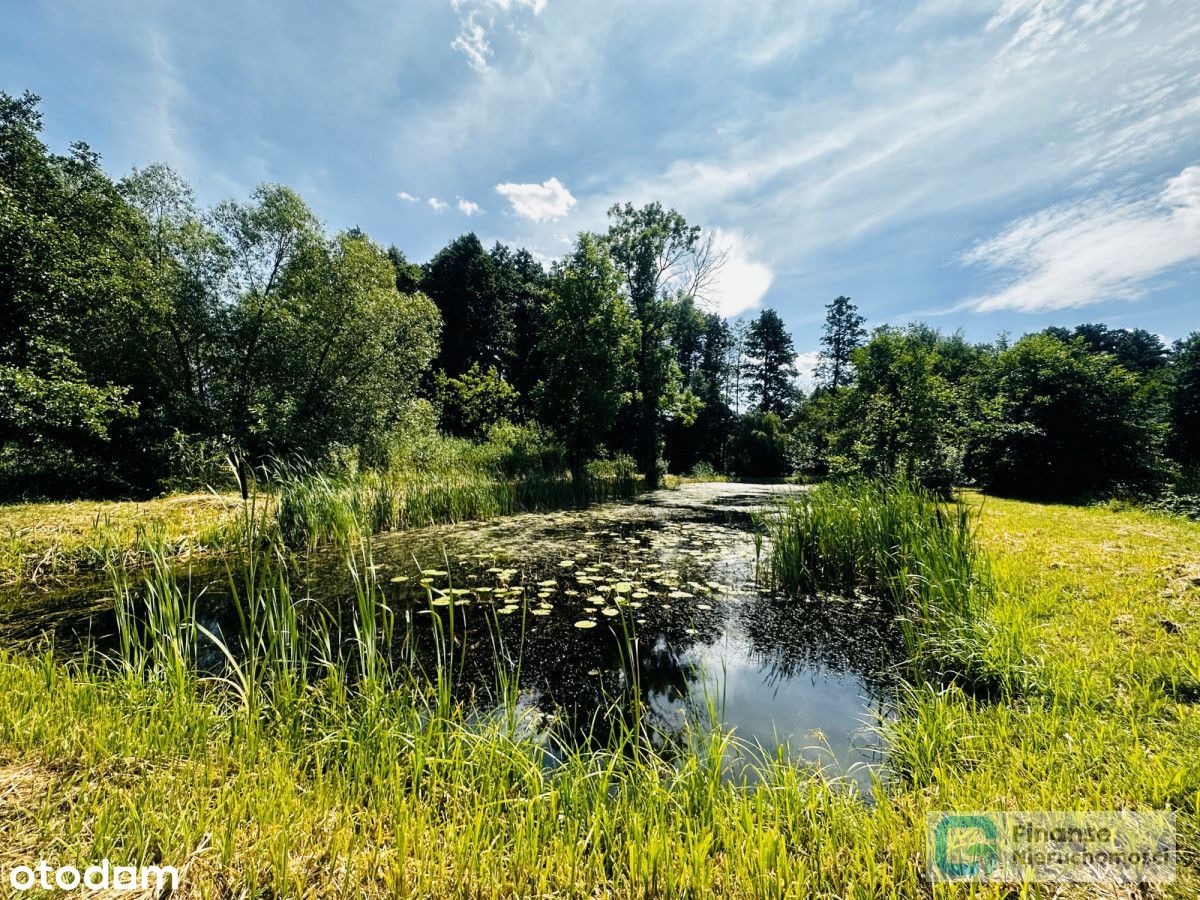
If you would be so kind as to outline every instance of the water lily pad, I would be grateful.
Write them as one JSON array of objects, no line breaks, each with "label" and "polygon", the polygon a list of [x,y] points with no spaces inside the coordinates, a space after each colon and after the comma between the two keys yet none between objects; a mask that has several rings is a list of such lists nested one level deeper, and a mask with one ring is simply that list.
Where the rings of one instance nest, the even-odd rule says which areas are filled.
[{"label": "water lily pad", "polygon": [[590,629],[596,627],[597,623],[593,620],[583,619],[584,620],[579,620],[574,623],[574,627],[581,629]]}]

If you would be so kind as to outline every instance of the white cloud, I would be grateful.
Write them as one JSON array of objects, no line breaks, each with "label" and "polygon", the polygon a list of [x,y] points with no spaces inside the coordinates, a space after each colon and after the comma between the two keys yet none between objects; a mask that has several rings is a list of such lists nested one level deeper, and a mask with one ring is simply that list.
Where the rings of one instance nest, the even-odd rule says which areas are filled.
[{"label": "white cloud", "polygon": [[1028,312],[1079,307],[1112,299],[1135,299],[1143,293],[1148,281],[1183,263],[1200,260],[1200,166],[1192,166],[1170,180],[1157,197],[1131,200],[1106,197],[1077,204],[1050,208],[1017,221],[998,236],[978,245],[963,257],[964,261],[1015,272],[1015,279],[999,291],[963,304],[981,311],[1008,309]]},{"label": "white cloud", "polygon": [[448,208],[448,203],[445,202],[435,197],[431,197],[427,201],[430,207],[437,212],[441,212]]},{"label": "white cloud", "polygon": [[468,64],[472,69],[481,70],[487,67],[487,57],[493,53],[487,38],[486,31],[477,19],[476,14],[473,12],[460,21],[460,31],[450,45],[452,48],[462,51],[468,60]]},{"label": "white cloud", "polygon": [[[544,10],[547,0],[451,0],[452,7],[457,11],[467,13],[460,16],[459,31],[450,46],[466,54],[469,67],[478,71],[488,68],[488,57],[494,54],[488,38],[488,30],[494,26],[497,13],[508,13],[514,9],[523,8],[529,10],[536,16]],[[480,21],[481,16],[486,19],[486,25]]]},{"label": "white cloud", "polygon": [[457,197],[457,207],[459,211],[468,216],[472,216],[476,213],[481,211],[480,206],[476,203],[467,200],[461,197]]},{"label": "white cloud", "polygon": [[403,201],[412,203],[420,201],[420,198],[405,191],[401,191],[396,194],[397,198]]},{"label": "white cloud", "polygon": [[741,233],[716,230],[714,235],[716,246],[724,249],[726,253],[725,261],[715,278],[714,283],[709,292],[709,305],[717,312],[728,318],[758,307],[772,282],[774,275],[768,266],[751,258],[745,237]]},{"label": "white cloud", "polygon": [[575,204],[577,200],[555,176],[540,184],[532,183],[502,183],[496,185],[496,191],[509,200],[515,214],[538,223],[559,219],[566,215]]},{"label": "white cloud", "polygon": [[795,364],[798,374],[797,382],[802,389],[811,390],[815,385],[815,370],[820,360],[820,352],[815,350],[795,355]]}]

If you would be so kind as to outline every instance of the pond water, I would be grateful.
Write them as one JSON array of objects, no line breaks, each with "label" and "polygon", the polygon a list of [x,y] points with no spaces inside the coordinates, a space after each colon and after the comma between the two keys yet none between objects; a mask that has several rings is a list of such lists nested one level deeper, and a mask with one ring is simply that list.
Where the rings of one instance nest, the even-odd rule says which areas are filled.
[{"label": "pond water", "polygon": [[[518,515],[486,523],[445,526],[376,537],[362,566],[382,587],[419,664],[430,667],[453,651],[458,689],[483,704],[494,701],[498,670],[517,675],[522,708],[599,740],[616,719],[630,715],[630,684],[641,693],[643,722],[665,746],[680,738],[687,723],[715,718],[733,731],[740,744],[807,761],[863,785],[879,753],[870,726],[890,711],[893,685],[890,672],[899,652],[896,630],[880,604],[868,596],[783,598],[763,588],[756,574],[769,549],[754,534],[752,514],[800,488],[785,485],[697,484],[580,510]],[[353,603],[353,582],[344,559],[334,553],[307,557],[291,586],[294,597],[314,597],[326,606]],[[228,636],[236,621],[222,601],[225,572],[213,568],[192,570],[192,590],[204,589],[205,625]],[[86,632],[102,642],[112,630],[111,617],[102,611],[89,617],[67,616],[59,631]],[[105,591],[95,584],[59,598],[62,609],[82,609],[84,595]]]}]

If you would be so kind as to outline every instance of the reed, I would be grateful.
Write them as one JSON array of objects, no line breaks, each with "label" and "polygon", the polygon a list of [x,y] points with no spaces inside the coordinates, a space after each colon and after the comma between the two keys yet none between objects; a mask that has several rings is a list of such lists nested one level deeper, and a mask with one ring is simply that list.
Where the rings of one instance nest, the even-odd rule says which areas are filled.
[{"label": "reed", "polygon": [[856,480],[823,484],[783,504],[759,520],[771,543],[766,577],[777,589],[790,594],[862,591],[878,596],[898,622],[912,661],[981,692],[1012,687],[1012,669],[995,667],[987,650],[984,619],[997,590],[987,561],[975,538],[975,516],[964,504],[946,503],[919,487],[902,481]]},{"label": "reed", "polygon": [[[133,626],[117,660],[0,648],[1,866],[42,858],[75,865],[105,857],[132,865],[172,864],[184,873],[180,897],[610,896],[619,897],[924,897],[925,812],[934,809],[1173,809],[1179,817],[1180,872],[1177,881],[1138,895],[1191,899],[1200,891],[1200,776],[1193,749],[1200,718],[1187,690],[1200,673],[1194,632],[1192,571],[1200,552],[1200,526],[1135,513],[1059,508],[990,500],[974,539],[986,551],[994,594],[972,610],[1010,650],[1032,660],[1037,673],[1018,703],[982,701],[959,687],[916,681],[885,730],[888,773],[865,802],[832,774],[759,756],[699,714],[687,752],[668,758],[647,745],[639,726],[618,723],[601,746],[575,745],[528,725],[512,691],[501,691],[495,716],[462,708],[441,688],[415,676],[387,631],[395,623],[371,576],[369,543],[352,547],[345,560],[362,584],[344,618],[290,592],[266,538],[230,574],[249,628],[245,644],[226,647],[242,669],[202,672],[196,649],[221,636],[191,628],[187,575],[151,567],[124,583]],[[1059,896],[1058,889],[981,884],[945,894],[983,898]],[[743,773],[731,772],[723,762],[733,752],[752,757]]]}]

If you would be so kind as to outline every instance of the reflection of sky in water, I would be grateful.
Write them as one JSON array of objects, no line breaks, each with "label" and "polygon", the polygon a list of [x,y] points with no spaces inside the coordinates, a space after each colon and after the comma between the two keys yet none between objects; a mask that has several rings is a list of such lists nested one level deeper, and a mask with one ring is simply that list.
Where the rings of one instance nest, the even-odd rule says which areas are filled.
[{"label": "reflection of sky in water", "polygon": [[[748,513],[774,501],[791,487],[706,483],[647,495],[635,501],[380,536],[371,545],[376,576],[401,621],[411,622],[419,661],[432,664],[434,617],[446,624],[454,614],[455,646],[463,661],[461,693],[487,701],[496,683],[497,646],[503,646],[507,669],[519,659],[524,702],[554,713],[578,735],[602,735],[613,714],[629,714],[620,701],[628,681],[624,636],[635,633],[639,684],[648,702],[648,724],[667,740],[682,728],[685,710],[703,721],[707,699],[740,741],[773,750],[779,745],[838,774],[870,758],[856,747],[868,743],[865,729],[885,707],[890,684],[882,675],[895,652],[895,635],[870,598],[789,599],[771,596],[755,587],[756,550]],[[295,597],[315,597],[324,605],[353,607],[354,592],[342,557],[323,553],[307,561],[292,590]],[[223,570],[195,576],[194,589],[205,589],[206,627],[236,627],[222,603]],[[418,580],[423,573],[417,563],[449,573],[432,579],[432,587],[459,591],[445,596],[461,605],[431,608]],[[524,585],[521,598],[494,589]],[[636,609],[631,602],[634,590],[646,592]],[[574,627],[581,620],[597,622],[590,630]],[[631,584],[618,596],[616,584]]]}]

